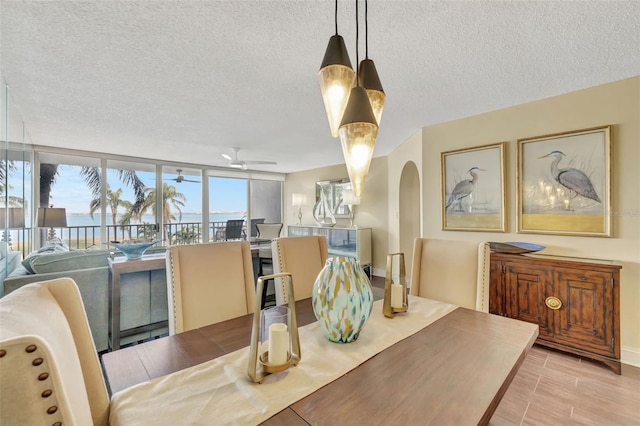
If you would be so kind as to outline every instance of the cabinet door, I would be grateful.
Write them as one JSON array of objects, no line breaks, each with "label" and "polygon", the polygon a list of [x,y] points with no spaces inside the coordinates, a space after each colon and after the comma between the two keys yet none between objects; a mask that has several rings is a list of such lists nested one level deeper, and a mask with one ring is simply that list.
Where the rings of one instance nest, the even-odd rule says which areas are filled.
[{"label": "cabinet door", "polygon": [[505,265],[506,312],[509,317],[537,324],[539,325],[539,338],[553,340],[553,311],[547,308],[544,302],[546,295],[552,291],[552,278],[551,269],[544,267],[538,267],[532,264],[506,263]]},{"label": "cabinet door", "polygon": [[489,313],[504,316],[506,315],[504,281],[502,271],[503,263],[500,261],[490,260],[490,273],[489,296]]},{"label": "cabinet door", "polygon": [[555,340],[560,343],[579,348],[592,352],[610,356],[614,356],[613,332],[614,328],[613,319],[613,308],[614,304],[613,295],[613,277],[611,273],[595,271],[584,271],[561,268],[555,268],[555,295],[562,301],[563,306],[556,311],[556,333]]}]

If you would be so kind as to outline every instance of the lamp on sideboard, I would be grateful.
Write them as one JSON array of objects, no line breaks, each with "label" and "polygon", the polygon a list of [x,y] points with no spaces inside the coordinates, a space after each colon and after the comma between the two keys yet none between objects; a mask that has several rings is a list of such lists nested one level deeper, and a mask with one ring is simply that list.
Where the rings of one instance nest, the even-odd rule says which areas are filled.
[{"label": "lamp on sideboard", "polygon": [[2,241],[6,241],[9,247],[11,247],[11,242],[10,229],[21,228],[25,227],[24,214],[24,209],[17,207],[10,207],[8,208],[0,208],[0,229],[3,229]]},{"label": "lamp on sideboard", "polygon": [[295,193],[293,194],[292,195],[292,204],[293,206],[298,208],[298,214],[297,212],[298,221],[298,225],[302,225],[301,218],[302,220],[302,212],[301,210],[302,206],[303,206],[307,204],[307,197],[305,194]]},{"label": "lamp on sideboard", "polygon": [[354,228],[354,222],[355,206],[360,204],[360,198],[355,197],[353,190],[349,189],[345,189],[342,193],[343,204],[348,205],[350,210],[350,226]]},{"label": "lamp on sideboard", "polygon": [[56,208],[50,207],[48,208],[38,208],[37,215],[37,227],[49,228],[48,235],[48,241],[56,237],[54,227],[62,228],[67,226],[66,215],[66,208]]}]

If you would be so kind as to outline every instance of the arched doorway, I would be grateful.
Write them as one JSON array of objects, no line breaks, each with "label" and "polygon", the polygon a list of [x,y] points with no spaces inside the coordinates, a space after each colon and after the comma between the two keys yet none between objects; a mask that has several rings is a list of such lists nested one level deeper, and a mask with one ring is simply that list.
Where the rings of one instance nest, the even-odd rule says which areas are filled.
[{"label": "arched doorway", "polygon": [[421,236],[421,195],[419,175],[417,167],[414,162],[410,161],[404,165],[402,172],[399,187],[399,242],[400,252],[405,253],[405,263],[407,279],[409,283],[412,269],[413,244],[415,239]]}]

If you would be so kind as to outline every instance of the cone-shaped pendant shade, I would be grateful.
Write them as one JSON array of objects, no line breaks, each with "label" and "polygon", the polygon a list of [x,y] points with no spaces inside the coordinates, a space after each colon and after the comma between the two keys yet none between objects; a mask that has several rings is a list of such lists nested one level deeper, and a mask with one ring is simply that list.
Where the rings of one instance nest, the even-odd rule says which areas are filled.
[{"label": "cone-shaped pendant shade", "polygon": [[371,106],[377,122],[379,126],[380,124],[386,96],[383,89],[373,60],[367,59],[361,61],[358,72],[359,84],[365,88],[371,104]]},{"label": "cone-shaped pendant shade", "polygon": [[340,126],[339,133],[344,156],[354,195],[357,199],[361,197],[372,157],[378,132],[378,126],[365,89],[359,86],[353,88],[349,97],[349,101]]},{"label": "cone-shaped pendant shade", "polygon": [[336,34],[330,38],[319,73],[319,79],[321,91],[333,138],[338,136],[338,131],[343,114],[348,101],[349,94],[354,82],[355,73],[352,67],[344,41],[341,36]]}]

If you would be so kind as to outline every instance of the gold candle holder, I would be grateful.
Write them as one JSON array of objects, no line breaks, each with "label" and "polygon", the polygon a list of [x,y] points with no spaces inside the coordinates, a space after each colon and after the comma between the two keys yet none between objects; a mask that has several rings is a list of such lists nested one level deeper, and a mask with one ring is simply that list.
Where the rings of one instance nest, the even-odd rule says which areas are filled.
[{"label": "gold candle holder", "polygon": [[[290,273],[280,273],[259,277],[257,281],[256,297],[252,330],[250,348],[248,367],[248,375],[255,383],[261,383],[268,374],[276,373],[287,370],[289,367],[297,365],[301,358],[301,354],[295,307],[295,300],[293,290],[292,277]],[[288,349],[286,355],[286,360],[276,363],[270,362],[269,354],[268,350],[264,350],[264,344],[261,344],[263,340],[264,336],[263,318],[265,314],[261,308],[263,306],[262,299],[265,282],[271,279],[284,279],[288,277],[286,286],[288,305],[282,305],[275,308],[284,308],[282,312],[286,310],[288,335]],[[273,335],[269,337],[273,340]]]},{"label": "gold candle holder", "polygon": [[[388,254],[387,259],[386,276],[385,281],[383,307],[383,313],[385,317],[392,318],[398,313],[407,312],[409,307],[404,257],[404,253],[395,253],[391,254]],[[392,272],[393,258],[398,255],[399,269],[399,278],[401,289],[401,306],[393,306],[392,301],[392,294],[397,291],[396,289],[398,284],[394,284],[392,278]]]}]

